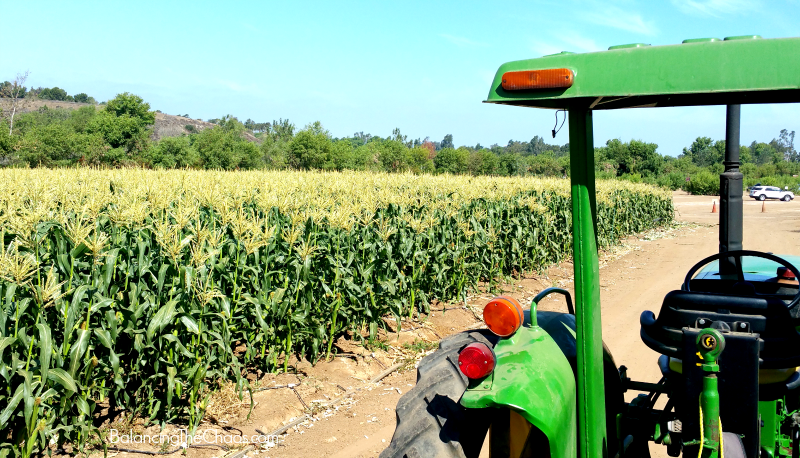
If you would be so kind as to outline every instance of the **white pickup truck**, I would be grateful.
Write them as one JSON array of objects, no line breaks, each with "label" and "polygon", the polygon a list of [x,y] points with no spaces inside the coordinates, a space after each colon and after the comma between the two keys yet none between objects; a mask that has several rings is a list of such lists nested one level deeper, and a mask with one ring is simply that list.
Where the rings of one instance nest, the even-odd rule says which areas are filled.
[{"label": "white pickup truck", "polygon": [[791,191],[785,190],[772,186],[755,186],[750,189],[749,197],[762,201],[769,199],[778,199],[784,201],[789,201],[794,199],[794,195]]}]

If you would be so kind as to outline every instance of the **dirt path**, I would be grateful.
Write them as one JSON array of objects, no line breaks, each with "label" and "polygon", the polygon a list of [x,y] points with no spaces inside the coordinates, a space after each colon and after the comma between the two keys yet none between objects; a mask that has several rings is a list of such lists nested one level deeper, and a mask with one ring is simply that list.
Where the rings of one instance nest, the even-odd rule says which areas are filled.
[{"label": "dirt path", "polygon": [[[481,324],[470,311],[461,309],[433,313],[426,327],[404,323],[403,330],[415,326],[419,328],[386,336],[386,343],[392,346],[388,352],[378,348],[368,350],[345,341],[339,341],[341,351],[353,353],[313,367],[301,363],[298,375],[284,374],[262,380],[264,386],[282,386],[298,384],[294,389],[288,388],[261,391],[255,394],[257,405],[249,421],[231,418],[229,424],[239,427],[247,438],[257,434],[255,430],[272,431],[303,413],[304,404],[311,406],[316,419],[290,430],[279,445],[248,453],[249,457],[294,458],[330,457],[338,458],[376,457],[389,443],[395,427],[394,408],[400,396],[413,386],[416,371],[395,372],[377,384],[369,385],[363,382],[398,360],[398,348],[410,354],[409,346],[416,341],[415,350],[425,350],[424,340],[435,341],[444,336]],[[718,214],[711,214],[712,198],[674,194],[678,220],[698,224],[681,228],[667,235],[628,241],[627,246],[601,259],[600,281],[604,340],[614,355],[617,365],[627,365],[629,375],[636,380],[655,382],[661,377],[656,364],[657,355],[642,343],[639,336],[639,317],[643,310],[659,311],[665,293],[679,287],[688,269],[701,259],[716,252],[718,248]],[[766,202],[766,213],[761,213],[761,203],[746,199],[744,206],[744,246],[748,249],[781,253],[800,253],[800,200],[787,203],[774,201]],[[571,264],[550,269],[546,275],[525,279],[506,288],[526,305],[539,290],[556,284],[572,290]],[[337,406],[314,407],[355,389],[361,389]],[[567,310],[563,300],[551,299],[539,305],[542,310]],[[223,455],[218,451],[193,449],[188,452],[192,458]],[[479,311],[492,295],[482,295],[467,299]],[[206,437],[229,434],[213,425],[201,425],[201,431],[212,431]],[[662,447],[653,445],[654,456],[667,456]],[[628,392],[628,400],[638,393]]]}]

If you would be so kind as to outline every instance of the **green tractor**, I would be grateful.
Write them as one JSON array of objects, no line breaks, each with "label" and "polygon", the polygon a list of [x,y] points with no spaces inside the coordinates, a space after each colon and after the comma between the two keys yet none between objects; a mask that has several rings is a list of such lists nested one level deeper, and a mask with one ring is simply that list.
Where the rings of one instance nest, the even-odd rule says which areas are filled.
[{"label": "green tractor", "polygon": [[[419,362],[416,386],[401,398],[396,408],[397,428],[382,458],[479,457],[486,439],[491,457],[648,457],[650,442],[664,445],[669,456],[704,457],[799,457],[800,453],[800,305],[798,257],[742,250],[742,208],[743,180],[739,168],[739,129],[741,104],[800,102],[800,38],[764,39],[756,35],[714,39],[692,39],[677,45],[652,47],[644,44],[613,46],[607,51],[583,54],[564,52],[536,59],[508,62],[498,69],[486,103],[567,110],[569,119],[575,296],[574,311],[567,291],[551,287],[538,295],[527,311],[511,298],[497,297],[483,309],[488,329],[460,333],[442,340],[438,351]],[[699,261],[687,274],[681,287],[666,294],[658,316],[648,310],[639,317],[642,343],[661,354],[657,362],[663,376],[657,384],[628,379],[624,366],[618,368],[601,338],[592,119],[595,110],[697,105],[727,105],[725,170],[720,177],[720,216],[719,253]],[[570,313],[536,312],[536,303],[550,293],[566,294]],[[630,403],[624,400],[625,391],[641,392]]]}]

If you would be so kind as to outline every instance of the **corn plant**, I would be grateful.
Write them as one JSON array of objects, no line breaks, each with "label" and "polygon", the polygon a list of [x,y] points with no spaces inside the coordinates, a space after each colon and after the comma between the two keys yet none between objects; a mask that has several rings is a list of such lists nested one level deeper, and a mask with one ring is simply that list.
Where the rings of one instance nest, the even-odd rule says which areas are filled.
[{"label": "corn plant", "polygon": [[[223,172],[65,169],[47,170],[2,169],[0,177],[0,455],[28,456],[41,451],[52,441],[82,446],[98,433],[93,422],[101,406],[163,424],[171,421],[196,428],[204,415],[209,396],[220,380],[234,381],[242,392],[249,389],[248,375],[260,371],[288,370],[291,356],[316,361],[331,354],[333,341],[348,330],[371,339],[390,316],[399,321],[429,312],[430,301],[460,299],[468,291],[508,276],[542,269],[571,255],[569,181],[390,174],[297,172]],[[625,181],[598,182],[597,221],[599,246],[610,246],[629,234],[670,223],[674,213],[669,192]]]}]

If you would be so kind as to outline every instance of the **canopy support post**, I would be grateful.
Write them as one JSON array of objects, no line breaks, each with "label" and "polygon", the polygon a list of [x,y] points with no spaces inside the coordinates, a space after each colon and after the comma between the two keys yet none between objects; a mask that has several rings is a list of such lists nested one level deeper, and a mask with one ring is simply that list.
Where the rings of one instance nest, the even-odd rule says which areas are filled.
[{"label": "canopy support post", "polygon": [[595,166],[593,140],[592,112],[587,105],[569,107],[570,168],[572,204],[573,251],[575,295],[577,360],[577,398],[578,456],[582,458],[599,458],[607,456],[601,317],[599,286],[599,271],[596,228]]},{"label": "canopy support post", "polygon": [[[727,105],[726,114],[726,137],[724,165],[724,172],[720,175],[719,252],[742,250],[743,228],[743,175],[739,172],[740,160],[740,121],[741,105]],[[720,263],[720,275],[734,275],[738,270],[735,265],[734,258],[721,258]]]}]

